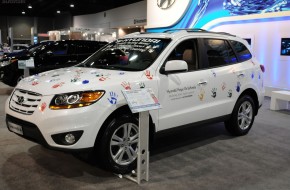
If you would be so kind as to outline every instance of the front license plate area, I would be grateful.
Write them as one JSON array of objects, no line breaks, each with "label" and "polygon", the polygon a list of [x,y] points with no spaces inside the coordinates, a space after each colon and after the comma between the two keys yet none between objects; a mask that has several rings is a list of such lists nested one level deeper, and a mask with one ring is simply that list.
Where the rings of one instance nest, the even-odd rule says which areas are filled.
[{"label": "front license plate area", "polygon": [[18,134],[23,135],[23,133],[22,126],[16,124],[11,122],[8,122],[8,128],[13,132]]}]

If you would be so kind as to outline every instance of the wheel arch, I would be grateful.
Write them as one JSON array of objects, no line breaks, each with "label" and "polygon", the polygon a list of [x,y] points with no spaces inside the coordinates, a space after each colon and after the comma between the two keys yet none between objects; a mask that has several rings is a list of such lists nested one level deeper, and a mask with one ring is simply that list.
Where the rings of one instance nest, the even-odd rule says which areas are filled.
[{"label": "wheel arch", "polygon": [[[133,114],[130,109],[128,105],[123,105],[112,112],[107,118],[102,125],[97,135],[94,146],[97,147],[100,143],[103,135],[104,135],[106,127],[108,126],[113,119],[119,116],[124,115],[132,115],[137,118],[138,118],[138,113]],[[153,122],[151,115],[149,113],[149,140],[151,145],[154,140],[154,135],[156,131],[156,128],[154,123]]]},{"label": "wheel arch", "polygon": [[240,94],[241,95],[237,98],[239,99],[244,96],[247,95],[253,98],[254,104],[255,104],[255,108],[254,112],[255,110],[255,115],[257,115],[259,107],[259,103],[258,96],[255,90],[251,88],[249,88],[245,90]]}]

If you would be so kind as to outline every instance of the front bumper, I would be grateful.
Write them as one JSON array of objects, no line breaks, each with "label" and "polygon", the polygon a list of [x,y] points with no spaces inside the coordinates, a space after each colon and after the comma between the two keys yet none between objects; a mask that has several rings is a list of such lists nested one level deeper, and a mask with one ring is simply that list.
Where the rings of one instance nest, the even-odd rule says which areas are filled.
[{"label": "front bumper", "polygon": [[[22,127],[23,134],[17,134],[20,136],[29,140],[36,142],[45,146],[51,149],[58,149],[62,150],[71,151],[86,149],[94,147],[96,138],[100,128],[107,117],[109,113],[107,107],[96,103],[90,106],[85,107],[81,108],[70,109],[56,110],[51,110],[47,107],[43,112],[40,109],[41,102],[47,102],[47,106],[52,98],[49,96],[43,96],[39,106],[36,109],[32,115],[27,115],[11,110],[9,106],[9,99],[7,100],[5,109],[6,113],[6,122],[8,128],[8,122],[15,124]],[[64,145],[60,144],[54,140],[52,136],[73,131],[83,131],[83,132],[80,138],[75,144],[69,145]]]}]

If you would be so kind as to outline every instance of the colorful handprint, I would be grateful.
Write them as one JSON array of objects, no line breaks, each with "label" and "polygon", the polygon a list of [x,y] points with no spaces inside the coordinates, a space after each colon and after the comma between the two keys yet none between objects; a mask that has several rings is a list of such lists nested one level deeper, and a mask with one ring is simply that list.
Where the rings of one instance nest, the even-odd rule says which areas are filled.
[{"label": "colorful handprint", "polygon": [[37,81],[33,81],[32,84],[32,86],[35,86],[39,84],[39,82]]},{"label": "colorful handprint", "polygon": [[44,101],[39,108],[42,113],[45,109],[46,109],[47,105]]},{"label": "colorful handprint", "polygon": [[140,82],[139,85],[140,88],[145,88],[145,83],[144,82]]},{"label": "colorful handprint", "polygon": [[126,89],[124,90],[131,90],[131,87],[129,82],[127,82],[123,81],[121,85]]},{"label": "colorful handprint", "polygon": [[199,95],[198,96],[201,102],[202,100],[203,102],[205,95],[205,91],[202,89],[201,88]]},{"label": "colorful handprint", "polygon": [[118,96],[115,92],[110,92],[110,98],[108,98],[108,100],[111,104],[115,105],[113,104],[117,104],[117,100]]},{"label": "colorful handprint", "polygon": [[231,88],[228,92],[228,97],[231,98],[232,96],[232,92]]},{"label": "colorful handprint", "polygon": [[211,93],[212,91],[212,95],[210,95],[214,98],[216,98],[217,95],[216,90],[217,92],[217,88],[212,88]]},{"label": "colorful handprint", "polygon": [[224,81],[221,86],[222,90],[224,91],[226,88],[226,83]]},{"label": "colorful handprint", "polygon": [[241,83],[239,82],[237,82],[236,91],[239,92],[240,92]]},{"label": "colorful handprint", "polygon": [[66,83],[62,82],[60,83],[58,83],[52,86],[52,88],[58,88],[62,86],[62,85]]},{"label": "colorful handprint", "polygon": [[145,76],[150,80],[154,79],[153,78],[153,74],[152,76],[149,70],[146,70],[145,72]]}]

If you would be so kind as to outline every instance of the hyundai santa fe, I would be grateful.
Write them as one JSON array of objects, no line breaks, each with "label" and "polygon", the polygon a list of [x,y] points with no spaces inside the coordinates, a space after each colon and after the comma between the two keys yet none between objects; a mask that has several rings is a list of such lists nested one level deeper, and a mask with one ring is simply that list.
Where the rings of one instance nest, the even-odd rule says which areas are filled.
[{"label": "hyundai santa fe", "polygon": [[20,81],[6,102],[6,121],[8,129],[22,137],[32,140],[52,149],[67,151],[94,150],[95,159],[109,170],[118,173],[127,173],[136,167],[138,144],[138,114],[132,114],[122,93],[123,90],[131,90],[143,88],[150,88],[158,98],[163,109],[150,111],[150,139],[154,134],[169,129],[176,128],[194,123],[217,122],[224,121],[226,128],[230,134],[238,136],[247,134],[251,128],[263,100],[264,93],[263,80],[264,67],[253,56],[246,41],[233,35],[225,33],[217,33],[196,29],[156,33],[135,33],[108,44],[77,66],[50,71],[31,76]]}]

